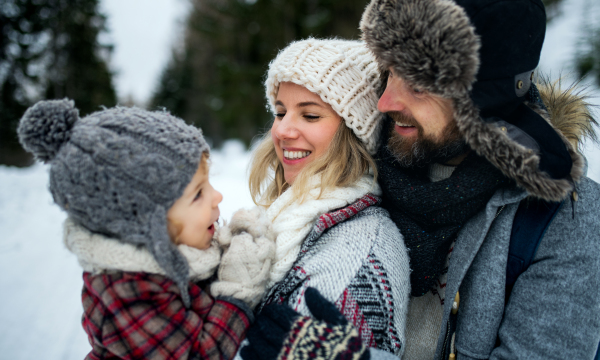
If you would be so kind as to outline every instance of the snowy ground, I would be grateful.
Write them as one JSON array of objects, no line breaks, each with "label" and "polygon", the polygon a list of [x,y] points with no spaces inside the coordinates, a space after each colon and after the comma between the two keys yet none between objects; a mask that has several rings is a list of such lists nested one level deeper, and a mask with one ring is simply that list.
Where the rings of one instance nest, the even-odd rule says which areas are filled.
[{"label": "snowy ground", "polygon": [[[65,360],[82,359],[89,350],[89,345],[80,324],[81,311],[80,290],[82,285],[81,272],[75,258],[63,247],[61,239],[61,225],[65,216],[53,203],[47,188],[47,167],[39,164],[26,169],[19,169],[0,166],[0,290],[0,358],[17,360],[34,359]],[[215,188],[223,193],[224,199],[220,207],[223,218],[229,219],[234,211],[241,207],[250,207],[252,203],[248,192],[246,172],[249,156],[241,143],[233,141],[226,143],[222,150],[214,151],[212,157],[211,182]],[[589,4],[589,0],[568,0],[565,7],[567,14],[555,22],[548,31],[540,68],[555,75],[564,73],[572,52],[577,28],[577,18]],[[588,145],[584,151],[590,162],[588,176],[600,183],[600,147]],[[592,88],[595,104],[600,105],[598,88]]]}]

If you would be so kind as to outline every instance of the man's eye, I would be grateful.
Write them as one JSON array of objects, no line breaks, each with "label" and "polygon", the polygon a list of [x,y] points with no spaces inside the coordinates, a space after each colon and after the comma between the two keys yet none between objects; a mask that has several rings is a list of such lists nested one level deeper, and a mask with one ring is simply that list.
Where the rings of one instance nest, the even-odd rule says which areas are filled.
[{"label": "man's eye", "polygon": [[202,189],[200,189],[196,195],[195,194],[194,201],[200,198],[202,194]]},{"label": "man's eye", "polygon": [[423,93],[423,90],[419,89],[421,88],[416,88],[416,87],[412,89],[414,93],[418,94]]}]

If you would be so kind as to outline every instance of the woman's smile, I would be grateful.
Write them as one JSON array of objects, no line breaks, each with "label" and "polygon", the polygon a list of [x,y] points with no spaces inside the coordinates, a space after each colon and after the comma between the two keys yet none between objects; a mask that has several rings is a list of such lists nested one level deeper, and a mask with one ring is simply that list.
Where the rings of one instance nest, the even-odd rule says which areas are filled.
[{"label": "woman's smile", "polygon": [[341,123],[341,117],[326,103],[316,94],[311,92],[304,87],[290,82],[282,82],[279,88],[276,104],[276,116],[271,130],[271,134],[277,155],[283,166],[285,179],[288,184],[293,184],[295,178],[306,165],[326,152],[333,137]]},{"label": "woman's smile", "polygon": [[287,164],[296,164],[303,161],[304,160],[311,154],[311,151],[287,149],[283,148],[283,162]]}]

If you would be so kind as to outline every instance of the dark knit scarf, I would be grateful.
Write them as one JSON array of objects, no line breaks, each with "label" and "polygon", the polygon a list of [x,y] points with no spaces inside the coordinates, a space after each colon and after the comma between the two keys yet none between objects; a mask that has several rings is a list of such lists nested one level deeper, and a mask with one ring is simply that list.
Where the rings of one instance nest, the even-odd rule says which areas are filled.
[{"label": "dark knit scarf", "polygon": [[463,224],[481,210],[499,187],[508,185],[509,181],[502,173],[487,161],[473,152],[455,169],[450,178],[433,183],[429,180],[426,168],[405,168],[398,165],[387,148],[387,136],[383,135],[383,140],[376,157],[379,174],[378,180],[383,192],[383,207],[387,209],[402,234],[410,255],[412,296],[422,296],[430,290],[444,269],[449,248]]}]

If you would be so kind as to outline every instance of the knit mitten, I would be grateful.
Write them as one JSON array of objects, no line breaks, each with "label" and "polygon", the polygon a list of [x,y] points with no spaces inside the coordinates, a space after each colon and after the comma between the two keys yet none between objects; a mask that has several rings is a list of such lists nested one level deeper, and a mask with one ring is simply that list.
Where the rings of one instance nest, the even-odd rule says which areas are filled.
[{"label": "knit mitten", "polygon": [[257,318],[255,324],[248,330],[247,337],[250,344],[241,349],[240,355],[245,360],[256,360],[260,359],[275,360],[343,359],[364,360],[370,360],[370,354],[367,348],[363,345],[358,331],[348,322],[334,305],[328,301],[314,288],[308,288],[305,293],[306,303],[314,318],[304,317],[286,306],[274,304],[266,306]]},{"label": "knit mitten", "polygon": [[230,224],[219,229],[216,237],[219,244],[224,250],[217,274],[218,280],[211,284],[210,290],[213,296],[229,296],[243,301],[253,308],[260,302],[266,290],[266,285],[269,279],[269,272],[274,256],[275,246],[268,221],[261,210],[257,208],[252,210],[241,210],[235,213]]}]

